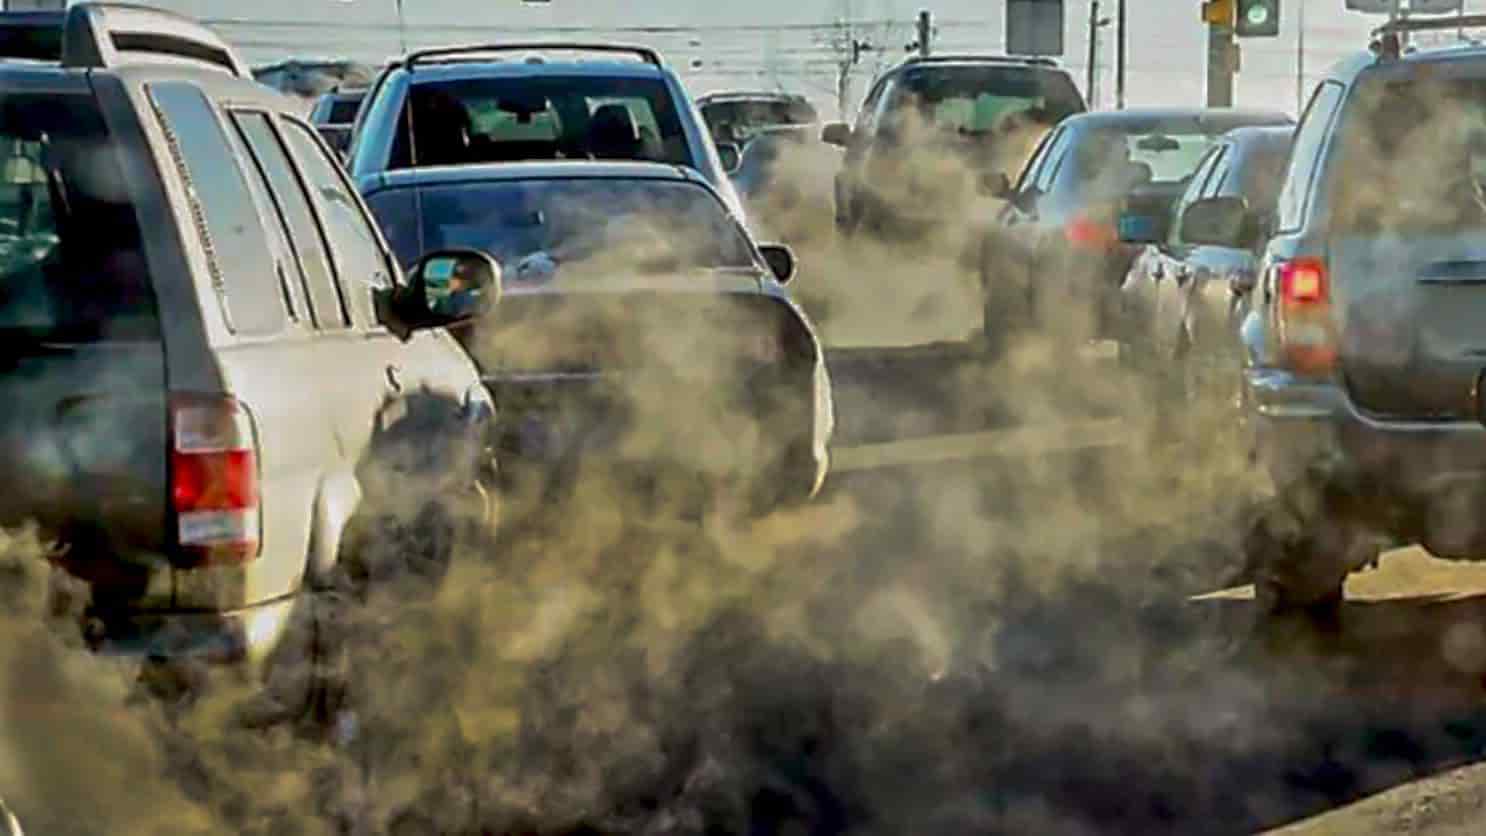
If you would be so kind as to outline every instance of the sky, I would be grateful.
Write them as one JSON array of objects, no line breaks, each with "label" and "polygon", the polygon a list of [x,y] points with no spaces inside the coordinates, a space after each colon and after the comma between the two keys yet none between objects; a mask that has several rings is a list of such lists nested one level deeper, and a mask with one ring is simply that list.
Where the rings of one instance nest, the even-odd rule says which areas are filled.
[{"label": "sky", "polygon": [[[912,36],[912,20],[920,8],[931,11],[940,25],[938,45],[942,50],[1003,50],[1004,46],[1004,0],[613,0],[553,0],[539,6],[517,0],[403,0],[409,43],[480,40],[531,30],[533,35],[550,35],[560,28],[582,27],[597,30],[580,34],[620,37],[661,47],[696,93],[727,86],[791,86],[819,101],[835,103],[829,22],[845,18],[858,22],[893,21],[891,29],[879,24],[863,29],[891,43],[874,60],[895,60]],[[157,4],[210,20],[239,43],[250,61],[261,62],[294,54],[339,55],[372,60],[397,51],[394,0],[151,0]],[[1297,34],[1303,12],[1306,35],[1306,92],[1324,67],[1366,46],[1367,33],[1380,19],[1345,11],[1342,0],[1283,0],[1280,37],[1245,41],[1236,94],[1237,105],[1296,110]],[[1129,34],[1128,105],[1189,105],[1203,102],[1206,38],[1198,0],[1127,0]],[[1065,64],[1084,87],[1089,0],[1065,0]],[[1104,30],[1099,105],[1113,105],[1113,27]],[[851,110],[876,64],[858,68],[845,107]],[[633,31],[637,27],[691,27],[690,34]],[[1486,0],[1467,0],[1467,11],[1486,11]],[[1112,17],[1117,0],[1101,0],[1102,13]]]}]

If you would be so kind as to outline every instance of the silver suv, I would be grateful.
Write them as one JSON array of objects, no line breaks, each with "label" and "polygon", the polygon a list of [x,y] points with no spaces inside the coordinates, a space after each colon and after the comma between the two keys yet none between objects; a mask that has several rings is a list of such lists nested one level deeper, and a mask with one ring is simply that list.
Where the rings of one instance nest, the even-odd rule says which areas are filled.
[{"label": "silver suv", "polygon": [[[1399,29],[1443,25],[1423,19],[1382,29],[1372,51],[1338,65],[1317,86],[1300,122],[1273,221],[1236,198],[1206,207],[1210,229],[1238,241],[1256,226],[1269,226],[1258,285],[1246,292],[1244,401],[1261,459],[1277,479],[1291,524],[1259,540],[1257,588],[1272,606],[1336,604],[1348,572],[1374,560],[1383,544],[1420,543],[1437,556],[1453,559],[1486,558],[1486,528],[1479,511],[1486,498],[1486,431],[1481,424],[1482,370],[1486,365],[1486,86],[1486,48],[1474,45],[1401,52]],[[1486,17],[1446,21],[1449,27],[1486,25]]]},{"label": "silver suv", "polygon": [[[0,444],[9,486],[0,495],[0,524],[35,523],[62,545],[55,556],[58,597],[73,600],[87,640],[99,651],[226,661],[262,660],[309,597],[304,593],[364,556],[355,544],[383,539],[389,518],[441,525],[436,498],[478,496],[484,430],[493,406],[468,356],[441,326],[458,321],[429,307],[419,271],[407,283],[356,191],[296,104],[251,81],[238,57],[218,36],[183,18],[134,6],[82,3],[54,15],[0,16],[7,56],[0,56],[0,367]],[[483,255],[449,252],[425,262],[446,273],[453,265],[486,283],[497,280]]]}]

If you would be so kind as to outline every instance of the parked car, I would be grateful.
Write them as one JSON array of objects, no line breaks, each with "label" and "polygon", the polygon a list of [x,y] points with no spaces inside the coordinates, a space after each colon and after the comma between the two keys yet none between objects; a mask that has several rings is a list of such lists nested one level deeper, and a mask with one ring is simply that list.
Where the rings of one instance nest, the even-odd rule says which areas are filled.
[{"label": "parked car", "polygon": [[1170,214],[1208,150],[1230,131],[1243,126],[1285,126],[1293,121],[1283,114],[1232,110],[1133,109],[1072,116],[1044,138],[1012,187],[996,172],[988,177],[988,192],[1005,200],[999,216],[1000,229],[985,237],[979,258],[988,334],[994,342],[1056,318],[1071,342],[1114,337],[1120,287],[1139,249],[1122,242],[1118,225],[1122,214],[1131,216],[1127,237],[1164,238]]},{"label": "parked car", "polygon": [[[1292,127],[1245,127],[1230,132],[1208,151],[1191,176],[1185,191],[1172,207],[1168,222],[1154,226],[1141,216],[1125,219],[1123,242],[1145,248],[1136,258],[1123,283],[1119,340],[1141,359],[1179,374],[1185,383],[1213,371],[1231,378],[1237,366],[1238,328],[1243,319],[1256,281],[1264,234],[1273,224],[1273,211],[1294,132]],[[1233,230],[1221,224],[1232,218],[1237,206],[1249,216],[1247,229]],[[1157,235],[1157,226],[1164,227],[1165,236]]]},{"label": "parked car", "polygon": [[[1335,66],[1315,88],[1300,121],[1242,337],[1245,350],[1244,411],[1259,457],[1288,501],[1285,517],[1300,519],[1302,536],[1260,538],[1256,587],[1269,607],[1335,606],[1348,573],[1377,559],[1381,545],[1419,543],[1441,559],[1486,558],[1486,528],[1479,510],[1486,491],[1486,429],[1482,423],[1482,373],[1486,357],[1486,135],[1479,117],[1486,95],[1486,49],[1474,45],[1400,52],[1396,26],[1384,29],[1373,49]],[[1241,235],[1249,212],[1231,201],[1212,207],[1214,226]],[[1422,19],[1405,24],[1411,29],[1440,24]]]},{"label": "parked car", "polygon": [[337,90],[321,95],[310,112],[310,121],[320,132],[326,143],[343,156],[348,151],[352,127],[366,92],[364,89]]},{"label": "parked car", "polygon": [[490,252],[502,265],[507,278],[500,308],[460,335],[502,408],[502,469],[512,473],[523,467],[565,475],[569,467],[614,466],[648,468],[656,462],[671,462],[749,491],[762,510],[815,495],[825,478],[833,419],[829,376],[812,324],[783,290],[795,272],[793,255],[783,246],[756,245],[709,182],[689,168],[648,163],[570,162],[474,165],[396,170],[378,179],[365,196],[398,254],[407,262],[425,247],[474,247]]},{"label": "parked car", "polygon": [[[740,218],[744,210],[727,173],[736,166],[739,149],[725,146],[727,165],[677,75],[653,49],[609,44],[554,43],[540,44],[511,43],[421,50],[391,63],[373,84],[353,130],[350,171],[364,192],[375,185],[377,178],[394,171],[421,166],[580,159],[649,161],[691,167],[716,189]],[[590,60],[548,60],[553,53],[576,53]],[[527,57],[519,61],[500,59],[514,54]],[[592,60],[595,55],[613,60]]]},{"label": "parked car", "polygon": [[[0,445],[11,486],[0,495],[0,524],[33,523],[63,546],[54,556],[59,589],[83,593],[74,612],[86,641],[100,653],[261,664],[311,606],[311,591],[365,557],[355,532],[399,532],[392,520],[416,520],[438,526],[480,503],[481,457],[494,404],[466,353],[442,327],[458,320],[430,309],[422,296],[421,265],[407,284],[355,189],[294,102],[252,81],[230,45],[189,19],[140,7],[79,3],[48,18],[58,50],[45,60],[0,58],[0,288],[0,334],[7,360],[0,369]],[[432,537],[418,553],[434,566],[447,565],[449,544]],[[488,266],[488,257],[467,252],[438,258]],[[16,19],[0,14],[0,31]]]},{"label": "parked car", "polygon": [[732,144],[743,149],[760,131],[776,128],[796,128],[811,129],[818,134],[820,118],[816,108],[803,96],[777,91],[729,91],[708,94],[697,98],[697,105],[715,141],[720,144]]},{"label": "parked car", "polygon": [[1020,164],[1032,142],[1068,116],[1085,111],[1085,104],[1068,72],[1047,59],[947,55],[930,58],[912,58],[876,79],[861,107],[855,126],[834,122],[823,128],[822,140],[847,150],[835,184],[836,221],[845,233],[864,230],[881,235],[921,235],[951,223],[963,224],[967,183],[974,183],[981,173]]}]

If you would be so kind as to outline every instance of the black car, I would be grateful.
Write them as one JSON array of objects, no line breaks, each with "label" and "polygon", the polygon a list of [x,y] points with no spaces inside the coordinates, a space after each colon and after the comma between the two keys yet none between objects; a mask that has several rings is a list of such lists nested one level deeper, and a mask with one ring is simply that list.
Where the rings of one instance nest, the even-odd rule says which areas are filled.
[{"label": "black car", "polygon": [[504,268],[503,297],[492,315],[459,334],[500,405],[502,469],[530,483],[571,487],[576,470],[647,474],[672,464],[712,485],[747,488],[763,509],[814,496],[824,481],[834,420],[829,377],[813,326],[784,290],[794,271],[793,255],[784,246],[755,244],[711,184],[687,167],[645,163],[571,161],[405,169],[379,177],[365,194],[394,248],[408,260],[427,247],[474,247],[491,253]]},{"label": "black car", "polygon": [[[1072,116],[1044,138],[1012,187],[993,174],[988,190],[1005,201],[999,217],[999,227],[986,236],[978,258],[986,306],[986,328],[997,340],[1051,318],[1091,339],[1113,336],[1120,287],[1139,249],[1121,241],[1120,220],[1128,214],[1127,237],[1162,238],[1173,206],[1185,191],[1200,162],[1225,133],[1244,126],[1286,126],[1293,121],[1284,114],[1224,109],[1134,109]],[[1143,221],[1146,229],[1135,229],[1134,221]]]},{"label": "black car", "polygon": [[830,123],[822,130],[823,141],[847,149],[835,186],[836,221],[844,232],[866,231],[880,235],[921,236],[961,217],[975,177],[965,176],[1019,165],[1032,141],[1068,116],[1085,111],[1085,104],[1068,72],[1047,59],[947,55],[909,60],[878,78],[861,106],[856,124]]},{"label": "black car", "polygon": [[[1288,127],[1242,127],[1227,134],[1202,158],[1185,191],[1172,208],[1163,235],[1142,217],[1126,218],[1124,243],[1143,246],[1123,282],[1121,342],[1155,363],[1179,365],[1187,375],[1210,369],[1212,361],[1233,360],[1238,327],[1246,311],[1249,292],[1257,280],[1264,231],[1273,221],[1273,211],[1294,131]],[[1247,229],[1234,231],[1222,224],[1236,206],[1253,212]]]}]

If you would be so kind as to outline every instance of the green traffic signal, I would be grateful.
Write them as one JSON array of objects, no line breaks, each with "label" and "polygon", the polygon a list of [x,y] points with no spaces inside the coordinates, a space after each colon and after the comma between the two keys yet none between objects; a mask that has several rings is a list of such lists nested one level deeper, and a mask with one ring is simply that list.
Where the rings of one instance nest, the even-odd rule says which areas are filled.
[{"label": "green traffic signal", "polygon": [[1279,0],[1238,0],[1235,33],[1239,37],[1278,37],[1280,27]]}]

